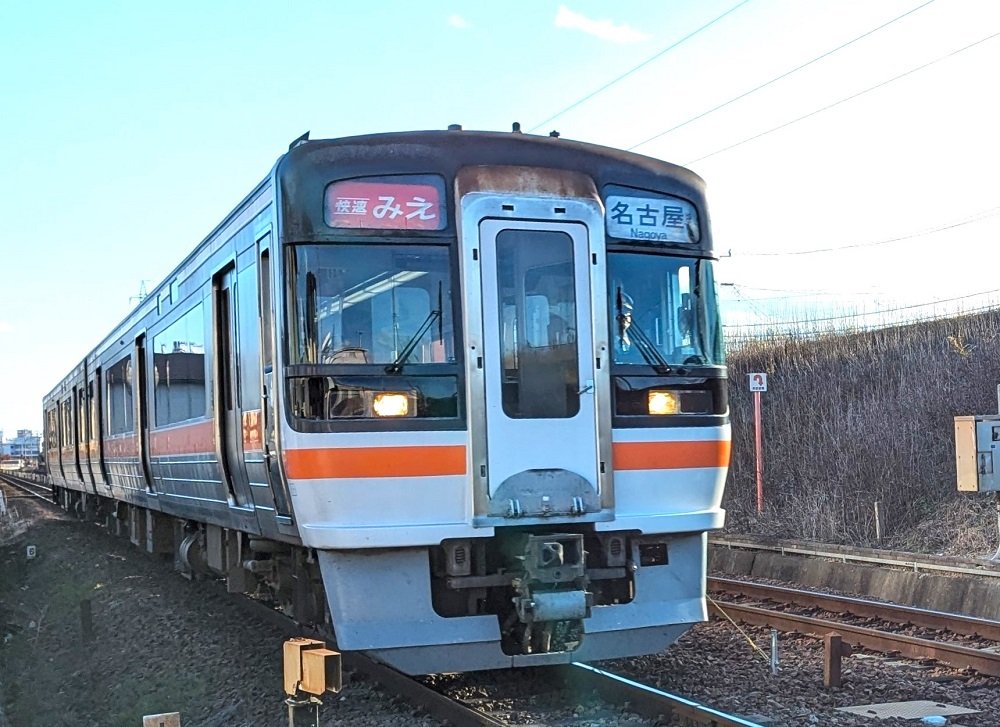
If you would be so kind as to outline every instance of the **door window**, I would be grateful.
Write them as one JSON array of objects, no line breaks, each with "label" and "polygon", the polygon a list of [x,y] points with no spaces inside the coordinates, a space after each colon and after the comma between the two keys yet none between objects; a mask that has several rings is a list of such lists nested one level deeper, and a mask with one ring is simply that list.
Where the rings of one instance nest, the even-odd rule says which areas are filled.
[{"label": "door window", "polygon": [[572,239],[567,233],[535,230],[503,230],[496,237],[499,328],[502,372],[502,402],[504,413],[511,418],[571,418],[579,412],[579,376],[576,323],[577,317]]}]

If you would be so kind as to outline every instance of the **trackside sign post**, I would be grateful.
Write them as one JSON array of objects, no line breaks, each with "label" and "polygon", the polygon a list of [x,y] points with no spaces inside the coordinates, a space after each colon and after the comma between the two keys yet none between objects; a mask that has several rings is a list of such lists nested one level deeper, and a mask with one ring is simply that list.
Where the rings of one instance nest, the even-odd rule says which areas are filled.
[{"label": "trackside sign post", "polygon": [[762,427],[761,394],[767,391],[767,374],[760,372],[749,373],[749,387],[754,399],[755,456],[756,484],[756,507],[758,515],[762,515],[764,504],[762,450]]}]

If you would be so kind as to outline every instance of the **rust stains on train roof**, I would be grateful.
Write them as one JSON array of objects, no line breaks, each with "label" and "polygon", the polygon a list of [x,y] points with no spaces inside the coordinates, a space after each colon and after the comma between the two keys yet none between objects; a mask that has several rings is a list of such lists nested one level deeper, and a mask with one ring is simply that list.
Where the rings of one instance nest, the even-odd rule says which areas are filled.
[{"label": "rust stains on train roof", "polygon": [[418,164],[426,168],[428,160],[433,159],[442,173],[453,175],[461,167],[472,165],[501,165],[534,166],[579,170],[591,174],[600,184],[600,177],[623,171],[653,178],[669,178],[691,188],[702,189],[705,183],[697,174],[681,166],[632,152],[569,139],[505,132],[457,131],[415,131],[385,133],[305,142],[290,151],[278,162],[278,178],[293,174],[295,167],[334,163],[347,167],[388,166],[410,167]]},{"label": "rust stains on train roof", "polygon": [[524,166],[498,165],[496,166],[470,166],[462,168],[456,176],[455,183],[457,197],[472,192],[501,192],[523,195],[600,199],[592,177],[576,171]]}]

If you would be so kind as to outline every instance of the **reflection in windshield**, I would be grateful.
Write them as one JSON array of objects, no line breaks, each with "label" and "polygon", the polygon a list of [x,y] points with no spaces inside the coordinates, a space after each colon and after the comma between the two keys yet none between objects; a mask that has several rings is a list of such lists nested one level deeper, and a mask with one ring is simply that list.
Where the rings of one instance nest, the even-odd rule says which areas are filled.
[{"label": "reflection in windshield", "polygon": [[289,275],[295,289],[289,306],[290,326],[289,355],[293,364],[378,364],[398,366],[402,364],[443,363],[454,361],[454,354],[448,248],[442,246],[388,245],[297,246],[289,257]]},{"label": "reflection in windshield", "polygon": [[646,364],[658,369],[668,366],[689,365],[720,365],[724,363],[721,329],[711,261],[638,253],[610,253],[612,329],[614,336],[614,362],[620,364]]}]

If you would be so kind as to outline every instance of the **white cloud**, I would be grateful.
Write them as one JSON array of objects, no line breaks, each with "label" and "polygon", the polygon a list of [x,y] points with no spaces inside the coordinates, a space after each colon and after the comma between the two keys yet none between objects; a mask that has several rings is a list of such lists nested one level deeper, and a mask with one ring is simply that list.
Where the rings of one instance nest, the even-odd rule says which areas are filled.
[{"label": "white cloud", "polygon": [[447,22],[451,27],[459,29],[467,29],[471,27],[471,23],[461,16],[456,14],[449,17]]},{"label": "white cloud", "polygon": [[0,319],[0,334],[11,333],[14,331],[14,327],[8,322]]},{"label": "white cloud", "polygon": [[560,5],[555,20],[555,27],[575,29],[602,39],[618,43],[637,43],[649,39],[649,35],[641,32],[624,23],[617,25],[608,19],[596,20],[592,19],[571,10],[564,5]]}]

